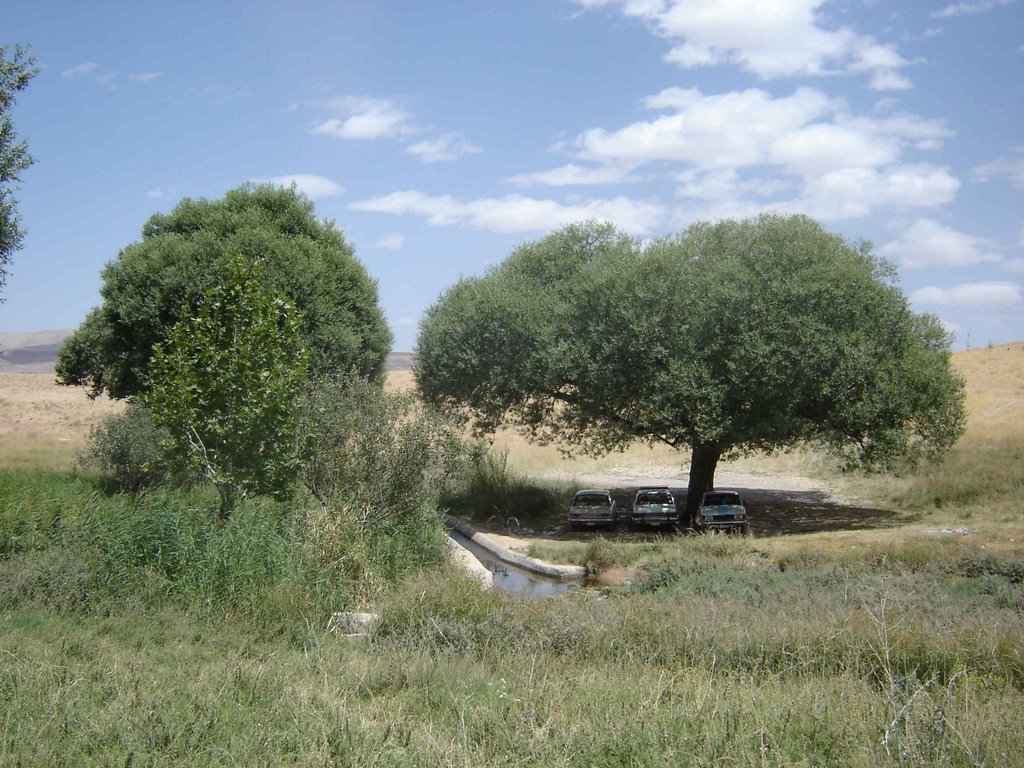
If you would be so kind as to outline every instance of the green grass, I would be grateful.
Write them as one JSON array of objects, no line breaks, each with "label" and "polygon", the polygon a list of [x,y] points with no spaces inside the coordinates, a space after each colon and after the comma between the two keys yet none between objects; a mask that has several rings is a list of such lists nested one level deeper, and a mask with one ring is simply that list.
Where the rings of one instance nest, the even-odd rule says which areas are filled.
[{"label": "green grass", "polygon": [[783,765],[1020,765],[1024,749],[1021,608],[1003,607],[987,576],[950,576],[878,563],[871,568],[807,562],[785,569],[710,552],[699,563],[662,562],[638,589],[528,603],[482,592],[466,579],[425,576],[406,581],[380,605],[382,627],[370,642],[334,638],[313,621],[288,636],[256,632],[244,616],[208,618],[174,607],[83,615],[25,602],[0,614],[0,764],[472,766]]},{"label": "green grass", "polygon": [[[632,569],[633,585],[577,592],[564,598],[527,602],[480,591],[474,582],[417,560],[418,575],[382,574],[374,564],[412,562],[416,543],[396,532],[381,560],[353,543],[351,527],[300,496],[288,503],[251,501],[222,526],[216,522],[217,496],[210,489],[157,489],[141,495],[107,494],[89,477],[27,470],[0,473],[0,765],[597,766],[933,766],[1024,765],[1024,560],[967,538],[888,531],[867,536],[785,537],[786,541],[730,536],[654,537],[639,541],[543,542],[530,551],[544,559]],[[530,492],[530,482],[494,465],[464,482],[459,499],[481,511]],[[325,630],[330,612],[367,604],[382,615],[377,633],[367,641],[336,638]]]}]

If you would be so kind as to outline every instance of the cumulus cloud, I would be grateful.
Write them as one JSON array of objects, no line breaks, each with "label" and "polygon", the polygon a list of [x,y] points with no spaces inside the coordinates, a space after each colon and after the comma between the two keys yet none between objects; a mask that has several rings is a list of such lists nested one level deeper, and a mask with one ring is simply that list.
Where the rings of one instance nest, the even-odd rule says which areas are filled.
[{"label": "cumulus cloud", "polygon": [[1016,283],[993,281],[958,285],[952,288],[927,287],[916,291],[909,297],[912,303],[924,305],[952,306],[961,307],[1014,306],[1022,303],[1021,288]]},{"label": "cumulus cloud", "polygon": [[330,179],[323,176],[308,174],[293,174],[267,178],[256,178],[250,179],[253,183],[262,184],[270,184],[286,188],[294,185],[301,192],[313,200],[340,195],[344,192],[342,187]]},{"label": "cumulus cloud", "polygon": [[418,156],[424,163],[431,163],[454,160],[464,155],[480,153],[481,149],[470,142],[460,132],[449,132],[432,139],[425,139],[407,147],[405,152]]},{"label": "cumulus cloud", "polygon": [[311,127],[313,133],[343,140],[373,140],[385,138],[400,138],[414,133],[415,129],[411,122],[411,115],[389,99],[368,97],[342,97],[329,102],[330,109],[342,116],[323,121]]},{"label": "cumulus cloud", "polygon": [[550,170],[523,174],[507,177],[504,181],[521,186],[541,185],[556,186],[593,185],[625,183],[633,180],[630,176],[633,166],[607,165],[595,167],[587,167],[571,163]]},{"label": "cumulus cloud", "polygon": [[881,255],[899,260],[906,268],[949,267],[964,267],[982,263],[1001,261],[1002,257],[993,251],[995,244],[990,239],[968,235],[929,219],[919,218],[897,238],[878,250]]},{"label": "cumulus cloud", "polygon": [[[683,167],[680,195],[708,200],[709,206],[702,213],[735,215],[765,205],[751,199],[750,194],[763,197],[787,189],[797,189],[789,199],[773,201],[772,208],[805,213],[831,220],[867,216],[880,206],[927,207],[952,202],[961,184],[946,168],[927,163],[900,162],[906,149],[936,149],[953,133],[944,122],[901,112],[880,116],[853,115],[843,101],[831,99],[817,89],[801,88],[786,96],[775,97],[760,88],[707,96],[697,89],[670,88],[646,98],[643,104],[664,113],[617,129],[591,128],[563,145],[582,160],[597,163],[600,169],[636,169],[651,163],[677,163]],[[570,165],[551,173],[548,183],[582,175],[578,165]],[[758,178],[760,186],[750,187],[735,183],[739,176],[714,172],[731,171]],[[542,181],[537,174],[512,178],[519,183]]]},{"label": "cumulus cloud", "polygon": [[978,0],[975,2],[965,2],[948,4],[941,9],[933,12],[929,15],[934,18],[947,18],[979,14],[996,8],[1003,7],[1013,4],[1014,0]]},{"label": "cumulus cloud", "polygon": [[665,211],[661,205],[622,197],[603,200],[583,200],[566,203],[517,195],[463,201],[449,195],[431,196],[415,191],[401,191],[353,203],[349,207],[356,210],[403,215],[414,215],[422,217],[432,226],[458,226],[501,233],[536,231],[548,231],[576,221],[591,219],[610,221],[629,233],[648,234],[664,217]]},{"label": "cumulus cloud", "polygon": [[823,24],[818,12],[826,0],[773,0],[769,2],[751,2],[747,0],[575,0],[586,8],[611,7],[626,16],[640,19],[673,44],[665,59],[684,68],[726,64],[735,64],[763,79],[833,74],[837,72],[862,73],[871,75],[871,87],[878,89],[903,89],[911,87],[910,80],[900,71],[910,64],[894,48],[844,26],[829,28]]},{"label": "cumulus cloud", "polygon": [[1015,187],[1024,188],[1024,146],[1018,146],[996,159],[979,165],[972,169],[972,178],[977,181],[989,181],[1005,179],[1011,182]]}]

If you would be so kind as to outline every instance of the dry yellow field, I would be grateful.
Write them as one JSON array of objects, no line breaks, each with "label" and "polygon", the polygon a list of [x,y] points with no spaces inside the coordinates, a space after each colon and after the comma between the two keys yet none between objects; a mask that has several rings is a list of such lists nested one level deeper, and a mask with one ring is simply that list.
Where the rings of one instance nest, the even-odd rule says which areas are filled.
[{"label": "dry yellow field", "polygon": [[[0,374],[0,466],[71,466],[91,427],[123,406],[107,399],[90,400],[82,388],[57,386],[50,374],[5,374]],[[955,353],[954,365],[966,378],[969,426],[965,441],[996,436],[1024,436],[1024,342]],[[508,451],[511,464],[526,474],[596,474],[605,473],[641,475],[685,466],[688,457],[665,447],[636,447],[600,458],[564,456],[557,446],[535,446],[517,433],[505,430],[495,435],[494,447]],[[779,456],[751,457],[727,465],[753,474],[794,473],[816,473],[822,462],[813,455],[799,452]],[[415,385],[410,371],[392,371],[388,376],[386,387],[392,391],[411,391]]]},{"label": "dry yellow field", "polygon": [[25,466],[65,467],[73,465],[77,451],[83,446],[90,429],[107,415],[122,410],[122,403],[104,399],[90,400],[83,388],[57,386],[52,374],[22,373],[0,373],[0,467]]}]

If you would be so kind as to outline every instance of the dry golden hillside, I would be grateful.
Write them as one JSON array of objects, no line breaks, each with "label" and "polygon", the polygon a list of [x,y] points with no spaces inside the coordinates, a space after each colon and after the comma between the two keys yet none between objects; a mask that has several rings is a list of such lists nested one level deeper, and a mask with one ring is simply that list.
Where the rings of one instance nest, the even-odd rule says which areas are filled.
[{"label": "dry golden hillside", "polygon": [[[0,373],[0,466],[70,466],[90,429],[105,416],[121,409],[121,404],[106,399],[90,400],[83,389],[57,386],[50,374],[20,373]],[[953,357],[955,367],[964,375],[967,383],[967,403],[970,415],[969,433],[992,435],[1024,434],[1024,341],[1010,344],[958,352]],[[582,473],[622,469],[642,473],[645,467],[679,466],[680,455],[666,448],[637,448],[597,460],[583,457],[568,461],[552,446],[533,446],[514,433],[503,432],[496,435],[495,446],[508,449],[513,462],[525,471],[574,471]],[[413,387],[412,373],[406,370],[389,372],[386,388],[393,391],[410,391]],[[798,460],[790,457],[766,459],[776,465]]]}]

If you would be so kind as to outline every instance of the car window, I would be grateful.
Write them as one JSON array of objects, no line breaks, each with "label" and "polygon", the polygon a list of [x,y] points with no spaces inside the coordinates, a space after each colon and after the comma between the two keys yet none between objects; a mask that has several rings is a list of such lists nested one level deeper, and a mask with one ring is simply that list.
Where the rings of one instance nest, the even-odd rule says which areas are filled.
[{"label": "car window", "polygon": [[642,493],[638,495],[637,503],[644,504],[668,504],[672,503],[672,499],[670,495],[664,492],[655,492],[651,493]]},{"label": "car window", "polygon": [[610,506],[611,501],[609,497],[603,494],[580,494],[575,497],[574,503],[575,505],[598,506]]},{"label": "car window", "polygon": [[707,494],[704,498],[704,504],[708,506],[737,505],[741,505],[741,501],[738,494],[723,494]]}]

